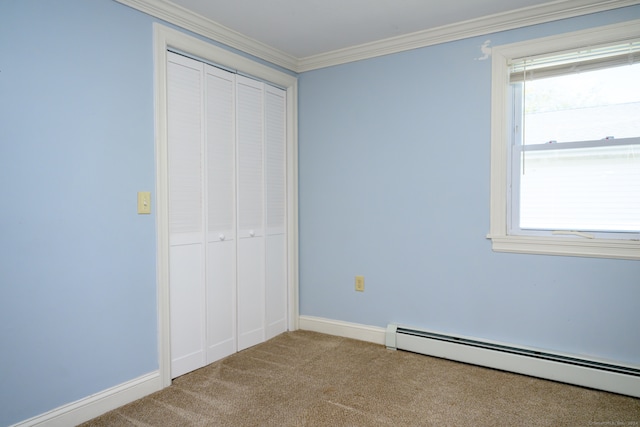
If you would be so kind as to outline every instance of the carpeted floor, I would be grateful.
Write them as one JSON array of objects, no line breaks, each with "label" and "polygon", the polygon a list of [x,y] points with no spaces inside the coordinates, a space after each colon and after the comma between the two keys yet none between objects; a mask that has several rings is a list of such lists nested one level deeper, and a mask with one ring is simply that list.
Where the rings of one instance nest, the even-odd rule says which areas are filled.
[{"label": "carpeted floor", "polygon": [[243,351],[174,380],[172,386],[90,421],[82,426],[400,426],[640,426],[640,399],[553,382],[401,351],[391,351],[380,345],[305,331],[296,331],[283,334],[267,342]]}]

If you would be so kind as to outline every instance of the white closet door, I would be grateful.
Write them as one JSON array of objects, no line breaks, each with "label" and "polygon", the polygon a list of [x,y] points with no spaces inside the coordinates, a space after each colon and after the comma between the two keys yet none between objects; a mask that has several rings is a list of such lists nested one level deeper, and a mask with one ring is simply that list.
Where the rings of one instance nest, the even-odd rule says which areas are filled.
[{"label": "white closet door", "polygon": [[285,92],[251,79],[239,76],[173,53],[168,53],[168,96],[169,252],[172,379],[286,331],[287,303],[286,172]]},{"label": "white closet door", "polygon": [[265,260],[264,215],[263,142],[263,121],[263,84],[241,76],[236,76],[236,91],[237,173],[238,225],[237,258],[237,302],[238,351],[265,341]]},{"label": "white closet door", "polygon": [[207,252],[206,256],[207,346],[207,363],[213,362],[236,352],[236,291],[235,170],[235,75],[231,73],[206,65],[205,72],[206,142]]},{"label": "white closet door", "polygon": [[205,365],[205,330],[204,271],[204,257],[205,253],[203,221],[203,172],[202,122],[203,64],[169,52],[167,65],[168,81],[168,142],[169,162],[168,166],[169,184],[169,233],[171,324],[171,369],[173,378]]},{"label": "white closet door", "polygon": [[280,89],[265,85],[265,169],[266,191],[266,281],[265,285],[266,299],[266,339],[269,339],[287,330],[287,287],[286,216],[286,92]]}]

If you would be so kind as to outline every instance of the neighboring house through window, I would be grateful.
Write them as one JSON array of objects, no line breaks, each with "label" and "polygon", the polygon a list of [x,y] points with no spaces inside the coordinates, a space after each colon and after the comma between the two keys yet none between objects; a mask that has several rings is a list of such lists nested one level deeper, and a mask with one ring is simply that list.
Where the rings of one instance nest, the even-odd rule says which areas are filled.
[{"label": "neighboring house through window", "polygon": [[640,259],[640,21],[626,23],[493,48],[491,220],[490,238],[496,251]]}]

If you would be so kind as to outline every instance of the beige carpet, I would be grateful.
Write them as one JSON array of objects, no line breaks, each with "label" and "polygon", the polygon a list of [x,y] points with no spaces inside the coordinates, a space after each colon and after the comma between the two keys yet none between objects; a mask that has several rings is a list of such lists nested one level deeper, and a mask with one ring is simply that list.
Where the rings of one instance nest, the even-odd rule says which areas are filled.
[{"label": "beige carpet", "polygon": [[401,351],[387,350],[384,346],[304,331],[296,331],[285,334],[176,379],[172,386],[88,422],[83,426],[640,426],[640,399],[553,382]]}]

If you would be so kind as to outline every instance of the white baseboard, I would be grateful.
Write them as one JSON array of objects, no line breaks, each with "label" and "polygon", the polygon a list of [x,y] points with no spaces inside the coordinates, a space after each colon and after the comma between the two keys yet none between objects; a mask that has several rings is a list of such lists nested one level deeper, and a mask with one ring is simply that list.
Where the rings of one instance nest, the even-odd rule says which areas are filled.
[{"label": "white baseboard", "polygon": [[349,338],[384,345],[386,329],[384,328],[365,325],[316,317],[310,316],[301,316],[299,318],[299,329],[323,333],[325,334]]},{"label": "white baseboard", "polygon": [[[458,342],[450,342],[416,336],[408,334],[398,334],[394,338],[389,337],[389,341],[395,341],[391,347],[412,352],[496,369],[540,378],[565,383],[637,397],[640,397],[640,377],[631,374],[615,372],[530,356],[465,345]],[[590,362],[607,362],[609,366],[638,370],[638,367],[624,365],[609,361],[602,361],[584,358],[578,355],[561,355],[557,353],[549,353],[541,349],[539,354],[562,356],[578,361]],[[515,348],[507,344],[497,344],[505,348]],[[391,328],[390,334],[396,335]]]},{"label": "white baseboard", "polygon": [[415,345],[397,346],[395,342],[395,331],[393,331],[393,343],[390,347],[386,339],[387,330],[383,328],[309,316],[299,316],[299,329],[312,331],[386,345],[390,348],[400,348],[417,353],[518,373],[532,376],[636,397],[640,397],[640,377],[575,366],[569,364],[533,359],[522,356],[506,354],[435,341],[425,348],[425,340],[409,336],[403,340],[415,341]]},{"label": "white baseboard", "polygon": [[71,403],[13,425],[12,427],[42,426],[49,427],[65,427],[77,425],[138,399],[157,391],[162,388],[159,372],[157,371],[140,377]]},{"label": "white baseboard", "polygon": [[390,324],[387,329],[387,347],[410,351],[416,353],[522,374],[545,379],[597,389],[636,397],[640,397],[640,366],[627,364],[616,361],[601,359],[584,355],[555,352],[537,348],[520,346],[470,337],[449,335],[441,332]]},{"label": "white baseboard", "polygon": [[[10,427],[29,427],[33,426],[46,427],[66,427],[80,424],[126,404],[162,389],[162,383],[159,370],[71,403],[57,408],[45,413],[15,424]],[[358,324],[327,319],[308,316],[299,316],[299,329],[306,330],[381,344],[385,344],[385,328],[381,328]]]}]

